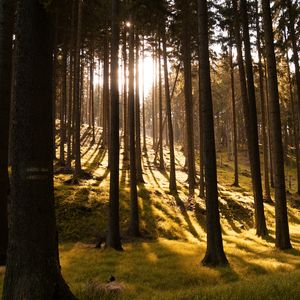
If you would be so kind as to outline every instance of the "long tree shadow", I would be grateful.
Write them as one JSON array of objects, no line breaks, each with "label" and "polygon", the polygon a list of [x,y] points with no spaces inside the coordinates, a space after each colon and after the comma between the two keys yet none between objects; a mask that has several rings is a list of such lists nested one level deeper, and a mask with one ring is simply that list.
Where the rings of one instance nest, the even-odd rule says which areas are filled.
[{"label": "long tree shadow", "polygon": [[189,230],[193,236],[199,240],[200,240],[200,237],[191,221],[186,209],[184,203],[178,195],[174,196],[176,203],[180,210],[189,228]]}]

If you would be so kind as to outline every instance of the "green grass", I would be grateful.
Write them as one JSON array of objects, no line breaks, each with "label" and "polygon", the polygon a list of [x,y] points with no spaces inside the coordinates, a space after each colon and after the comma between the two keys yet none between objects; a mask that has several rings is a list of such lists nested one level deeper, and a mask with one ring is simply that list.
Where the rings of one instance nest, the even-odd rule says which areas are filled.
[{"label": "green grass", "polygon": [[[288,194],[288,206],[291,238],[294,249],[287,251],[277,251],[274,246],[275,223],[274,218],[274,204],[265,204],[265,212],[270,236],[266,239],[258,238],[255,234],[253,218],[253,200],[247,159],[244,154],[239,157],[240,169],[240,187],[232,187],[233,175],[233,162],[228,160],[226,153],[218,153],[218,172],[221,220],[224,246],[230,265],[225,268],[209,268],[201,265],[201,260],[204,256],[206,244],[205,211],[204,199],[188,199],[187,175],[183,170],[184,156],[177,148],[177,159],[176,172],[178,183],[179,196],[175,198],[168,193],[168,180],[166,174],[160,173],[152,164],[154,154],[149,145],[148,156],[143,156],[145,184],[140,185],[138,189],[142,238],[134,240],[127,236],[130,207],[129,200],[128,171],[120,160],[120,225],[124,248],[123,253],[108,249],[95,249],[95,243],[105,235],[109,192],[109,175],[107,171],[107,155],[105,151],[99,152],[96,145],[90,147],[88,138],[82,150],[86,153],[82,161],[85,169],[95,177],[82,180],[79,185],[64,184],[71,175],[55,174],[56,212],[60,243],[60,254],[63,275],[74,293],[81,300],[116,299],[258,299],[300,299],[300,200],[296,193],[295,169],[292,163],[286,169],[287,174],[292,174],[290,190],[293,194]],[[112,274],[116,279],[116,283],[121,288],[121,292],[107,291],[105,284]],[[0,272],[0,289],[3,281],[4,268]],[[222,167],[219,163],[222,155]]]}]

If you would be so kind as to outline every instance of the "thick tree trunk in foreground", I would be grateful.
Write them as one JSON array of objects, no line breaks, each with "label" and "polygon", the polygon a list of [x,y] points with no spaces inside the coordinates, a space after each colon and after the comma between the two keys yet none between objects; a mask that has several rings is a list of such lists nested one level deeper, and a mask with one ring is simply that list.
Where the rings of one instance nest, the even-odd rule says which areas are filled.
[{"label": "thick tree trunk in foreground", "polygon": [[119,79],[118,61],[119,39],[119,0],[112,0],[112,31],[111,54],[111,102],[110,104],[111,108],[110,141],[109,150],[110,182],[110,191],[109,206],[108,225],[107,246],[118,250],[122,250],[120,235],[119,214],[119,89],[118,85]]},{"label": "thick tree trunk in foreground", "polygon": [[202,110],[204,137],[204,157],[205,167],[206,189],[206,206],[207,212],[206,216],[207,236],[207,248],[205,256],[202,262],[205,265],[223,265],[228,263],[223,248],[221,229],[220,221],[219,217],[218,198],[217,179],[216,160],[213,113],[211,87],[210,70],[208,41],[208,23],[207,0],[198,0],[198,12],[199,32],[199,56],[200,72],[201,88]]},{"label": "thick tree trunk in foreground", "polygon": [[9,118],[10,112],[11,92],[12,60],[12,43],[13,25],[14,7],[11,0],[1,0],[0,3],[0,142],[0,217],[0,265],[5,264],[6,260],[7,242],[8,238],[7,209],[7,197],[9,193],[8,158],[9,132]]},{"label": "thick tree trunk in foreground", "polygon": [[57,254],[53,183],[52,112],[52,89],[51,85],[52,73],[52,47],[49,17],[38,0],[20,0],[18,4],[18,9],[16,31],[16,63],[14,87],[15,91],[12,114],[12,193],[10,207],[9,247],[3,294],[3,300],[18,300],[22,299],[39,300],[64,300],[75,299],[61,276]]},{"label": "thick tree trunk in foreground", "polygon": [[262,0],[264,27],[265,43],[268,77],[269,82],[268,86],[269,94],[270,116],[270,123],[272,142],[273,157],[274,177],[275,199],[276,238],[276,247],[280,249],[286,249],[291,248],[289,233],[286,199],[285,177],[284,172],[284,165],[282,141],[280,111],[277,76],[275,52],[274,51],[273,34],[271,12],[269,0]]}]

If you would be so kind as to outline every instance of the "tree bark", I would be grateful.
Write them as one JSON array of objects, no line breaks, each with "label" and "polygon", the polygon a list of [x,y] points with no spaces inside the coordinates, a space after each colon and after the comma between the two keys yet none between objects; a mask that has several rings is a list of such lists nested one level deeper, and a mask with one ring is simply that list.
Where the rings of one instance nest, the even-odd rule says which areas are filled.
[{"label": "tree bark", "polygon": [[216,156],[214,132],[214,118],[213,111],[211,87],[210,70],[208,36],[208,21],[207,0],[198,0],[198,11],[199,33],[199,59],[200,69],[201,91],[201,108],[203,121],[204,139],[204,159],[205,167],[206,189],[206,213],[207,243],[207,248],[205,256],[202,262],[205,265],[225,265],[228,263],[223,248],[221,228],[219,215],[218,200],[217,175],[216,164]]},{"label": "tree bark", "polygon": [[190,16],[189,1],[185,0],[183,4],[182,10],[183,16],[183,29],[182,33],[183,51],[184,75],[184,90],[185,100],[186,122],[187,153],[188,178],[189,188],[189,194],[192,195],[194,194],[195,182],[195,168],[194,147],[193,114],[192,84],[191,71],[191,40],[190,21]]},{"label": "tree bark", "polygon": [[264,25],[265,47],[266,51],[267,67],[269,83],[268,86],[269,90],[270,116],[270,124],[272,141],[274,176],[275,200],[276,237],[276,247],[280,249],[286,249],[291,248],[289,233],[286,199],[286,194],[284,168],[281,126],[280,111],[277,76],[276,63],[274,48],[272,22],[270,4],[270,0],[262,0],[262,4]]},{"label": "tree bark", "polygon": [[110,107],[111,114],[110,123],[110,141],[109,150],[110,182],[109,207],[108,222],[107,246],[118,250],[122,250],[120,234],[119,215],[119,66],[118,62],[119,54],[118,56],[119,48],[119,0],[112,0],[112,29],[111,52],[111,96]]},{"label": "tree bark", "polygon": [[0,147],[0,265],[6,264],[6,256],[8,237],[7,210],[7,198],[10,192],[8,169],[9,130],[9,121],[11,97],[12,71],[12,41],[14,17],[14,3],[10,0],[1,0],[0,3],[0,79],[0,142],[1,140]]},{"label": "tree bark", "polygon": [[16,37],[16,62],[14,84],[14,94],[12,114],[12,190],[10,208],[9,245],[7,266],[4,283],[3,300],[17,300],[22,299],[43,300],[71,300],[75,299],[61,276],[57,254],[56,230],[55,219],[53,179],[52,98],[52,51],[53,42],[49,17],[40,1],[19,0],[17,10]]},{"label": "tree bark", "polygon": [[246,70],[247,80],[248,102],[249,112],[249,127],[250,131],[249,138],[252,145],[252,155],[250,155],[251,162],[252,168],[252,178],[255,210],[256,232],[258,236],[265,236],[267,233],[266,223],[265,219],[263,201],[263,196],[261,180],[261,176],[260,159],[258,139],[257,121],[256,100],[254,83],[252,63],[249,29],[248,19],[247,4],[246,0],[240,0],[240,14],[242,22],[245,59]]},{"label": "tree bark", "polygon": [[139,223],[139,211],[138,204],[137,185],[136,162],[136,149],[135,140],[136,142],[135,133],[136,135],[135,126],[135,118],[134,95],[134,29],[131,21],[131,26],[129,32],[129,94],[128,98],[129,104],[129,109],[128,113],[130,142],[130,203],[131,211],[129,229],[129,235],[136,237],[140,236]]},{"label": "tree bark", "polygon": [[165,88],[166,106],[166,110],[168,122],[168,136],[169,140],[170,158],[170,171],[169,188],[171,193],[173,194],[177,194],[176,176],[175,163],[174,142],[173,128],[172,121],[171,99],[170,92],[169,84],[168,65],[167,54],[166,37],[166,33],[164,28],[163,33],[162,39],[163,45],[163,50],[164,70]]},{"label": "tree bark", "polygon": [[136,113],[135,119],[136,141],[136,163],[137,177],[137,181],[138,183],[142,183],[144,182],[143,175],[142,164],[141,143],[141,134],[140,113],[140,105],[139,84],[140,83],[139,76],[139,56],[140,42],[138,33],[136,33],[135,45],[136,53],[136,65],[135,63],[136,71],[136,75],[135,79],[136,83],[135,88],[136,88],[135,92],[135,115]]}]

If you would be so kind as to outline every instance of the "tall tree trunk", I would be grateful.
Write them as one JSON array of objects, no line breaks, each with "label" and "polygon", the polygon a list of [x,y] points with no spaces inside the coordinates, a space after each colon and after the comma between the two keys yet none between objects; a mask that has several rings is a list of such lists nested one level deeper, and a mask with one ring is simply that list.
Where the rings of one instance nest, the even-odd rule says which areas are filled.
[{"label": "tall tree trunk", "polygon": [[74,181],[76,183],[79,179],[81,171],[81,164],[80,141],[80,115],[81,117],[80,110],[80,56],[81,34],[81,26],[82,4],[82,0],[77,0],[77,12],[76,37],[75,52],[74,75],[74,122],[75,120],[74,140],[75,152],[74,150],[75,158]]},{"label": "tall tree trunk", "polygon": [[118,62],[119,54],[118,56],[119,48],[119,0],[112,0],[112,28],[111,51],[111,100],[110,104],[111,108],[110,129],[109,160],[110,172],[110,187],[109,206],[108,225],[107,246],[118,250],[122,250],[120,235],[119,214],[119,83],[119,66]]},{"label": "tall tree trunk", "polygon": [[229,56],[230,71],[231,85],[231,94],[232,114],[233,134],[233,138],[232,143],[233,143],[234,163],[234,179],[233,186],[239,187],[239,182],[238,161],[238,157],[237,136],[237,129],[236,112],[235,91],[235,87],[234,70],[232,52],[232,45],[230,45]]},{"label": "tall tree trunk", "polygon": [[1,0],[0,3],[0,79],[0,142],[1,140],[0,147],[0,265],[6,264],[6,256],[8,237],[7,210],[7,198],[10,192],[8,169],[8,159],[9,137],[9,121],[11,97],[12,71],[12,44],[14,13],[14,3],[10,0]]},{"label": "tall tree trunk", "polygon": [[103,56],[104,54],[103,75],[103,131],[102,148],[106,148],[108,145],[108,141],[109,125],[108,127],[109,121],[109,48],[108,33],[107,24],[106,26],[105,32],[104,47],[104,51]]},{"label": "tall tree trunk", "polygon": [[258,138],[257,121],[256,100],[253,74],[250,39],[248,19],[247,4],[246,0],[240,0],[240,9],[242,24],[243,32],[243,36],[245,56],[245,60],[247,80],[248,99],[249,111],[250,122],[249,124],[251,132],[249,136],[252,147],[252,171],[254,199],[255,211],[256,230],[258,236],[265,236],[267,233],[266,223],[265,219],[263,201],[263,196],[261,178],[260,159]]},{"label": "tall tree trunk", "polygon": [[168,65],[167,54],[166,37],[166,33],[164,28],[163,33],[162,39],[163,45],[163,50],[164,70],[165,88],[166,106],[166,110],[168,122],[168,136],[169,140],[170,158],[170,171],[169,188],[171,193],[173,194],[177,194],[176,176],[175,165],[174,141],[172,118],[171,101],[169,84]]},{"label": "tall tree trunk", "polygon": [[153,149],[155,149],[156,141],[156,117],[155,113],[156,95],[156,61],[155,52],[153,48],[153,72],[154,76],[152,86],[152,129]]},{"label": "tall tree trunk", "polygon": [[[291,78],[291,74],[290,70],[288,48],[286,51],[286,56],[287,72],[289,87],[289,92],[290,96],[292,113],[293,132],[295,151],[296,164],[297,182],[297,192],[300,196],[300,174],[299,153],[299,125],[296,111],[294,95],[293,90],[293,83]],[[286,37],[286,33],[285,36],[285,41],[287,40]]]},{"label": "tall tree trunk", "polygon": [[165,169],[163,153],[163,122],[162,117],[163,113],[162,94],[162,75],[161,56],[161,42],[160,37],[159,35],[158,44],[158,72],[159,96],[159,167],[160,171],[164,171]]},{"label": "tall tree trunk", "polygon": [[183,16],[183,29],[182,33],[183,49],[184,76],[184,90],[185,100],[186,122],[187,153],[188,178],[189,188],[189,194],[192,195],[194,194],[195,182],[195,166],[194,151],[194,147],[193,114],[192,84],[191,71],[191,43],[190,18],[190,14],[189,1],[185,0],[183,4],[182,10]]},{"label": "tall tree trunk", "polygon": [[67,52],[68,54],[67,47],[67,43],[66,30],[65,34],[63,47],[62,60],[62,73],[61,88],[61,92],[60,113],[60,147],[59,162],[61,166],[65,166],[65,156],[64,149],[66,141],[65,139],[66,135],[66,122],[65,124],[66,116],[66,111],[65,111],[67,99]]},{"label": "tall tree trunk", "polygon": [[144,48],[145,41],[143,36],[143,45],[142,54],[143,52],[142,59],[142,106],[143,124],[143,152],[145,153],[147,152],[146,135],[146,129],[145,110],[145,67],[145,62],[144,64],[145,58],[145,46]]},{"label": "tall tree trunk", "polygon": [[53,65],[52,86],[53,90],[52,95],[52,102],[53,100],[52,109],[52,117],[54,121],[53,124],[53,155],[55,161],[57,159],[56,154],[56,101],[57,81],[58,53],[58,44],[57,46],[58,38],[58,16],[59,18],[58,11],[58,6],[56,2],[55,5],[54,19],[55,27],[54,37],[53,58]]},{"label": "tall tree trunk", "polygon": [[122,50],[124,66],[123,81],[123,94],[124,92],[123,99],[123,119],[124,123],[123,126],[124,138],[123,136],[124,142],[124,160],[128,160],[128,109],[128,103],[127,78],[127,30],[125,26],[123,29],[123,46]]},{"label": "tall tree trunk", "polygon": [[139,211],[138,204],[137,185],[136,162],[135,133],[136,135],[135,126],[135,118],[134,95],[134,27],[131,21],[131,26],[129,32],[129,94],[128,98],[129,104],[129,109],[128,114],[130,142],[130,203],[131,211],[129,229],[129,234],[133,236],[140,236],[139,225]]},{"label": "tall tree trunk", "polygon": [[295,29],[296,25],[295,22],[295,18],[297,14],[297,10],[293,7],[292,2],[292,0],[286,0],[288,10],[289,20],[289,36],[292,43],[293,56],[293,60],[295,68],[296,82],[297,88],[298,108],[298,113],[300,116],[300,75],[299,58],[297,41],[298,41],[296,36]]},{"label": "tall tree trunk", "polygon": [[90,92],[89,90],[90,98],[91,116],[90,116],[92,128],[92,143],[95,143],[95,121],[94,102],[94,45],[93,36],[92,39],[92,51],[90,65]]},{"label": "tall tree trunk", "polygon": [[269,0],[262,0],[262,4],[264,25],[265,47],[266,51],[267,67],[269,83],[268,85],[269,91],[269,97],[271,121],[270,123],[272,140],[274,175],[275,201],[276,236],[276,247],[280,249],[286,249],[291,248],[289,233],[286,199],[285,177],[284,172],[283,150],[282,143],[281,123],[277,76],[275,52],[274,51],[273,34],[271,12]]},{"label": "tall tree trunk", "polygon": [[257,32],[256,46],[258,54],[258,62],[259,84],[260,99],[261,113],[261,117],[262,137],[263,149],[264,171],[264,177],[265,195],[265,199],[267,202],[271,201],[270,189],[269,180],[269,171],[268,164],[269,166],[268,153],[268,149],[266,127],[266,112],[264,88],[264,84],[263,79],[264,75],[263,70],[261,54],[262,53],[261,48],[261,38],[259,20],[258,4],[258,0],[255,1],[256,11],[256,34]]},{"label": "tall tree trunk", "polygon": [[55,299],[62,300],[75,299],[61,276],[57,255],[56,229],[55,220],[53,179],[52,98],[52,45],[50,19],[41,3],[37,1],[19,0],[18,4],[16,30],[16,61],[14,87],[15,92],[13,101],[12,120],[12,191],[10,207],[10,218],[8,259],[3,292],[3,300],[9,300],[30,299],[35,300],[51,300]]},{"label": "tall tree trunk", "polygon": [[68,104],[68,117],[67,132],[68,130],[67,139],[67,166],[71,171],[72,159],[72,148],[73,124],[73,116],[72,111],[74,99],[73,98],[73,93],[74,83],[73,85],[74,77],[74,58],[75,30],[75,26],[76,4],[76,0],[72,0],[72,11],[71,20],[70,24],[71,30],[69,45],[70,50],[69,75],[69,83]]},{"label": "tall tree trunk", "polygon": [[217,175],[216,164],[216,156],[214,132],[214,122],[211,87],[208,39],[208,21],[207,0],[198,0],[198,12],[199,32],[199,58],[200,70],[202,110],[204,137],[204,155],[206,184],[206,208],[207,248],[205,256],[202,262],[205,265],[223,265],[228,263],[223,248],[221,228],[219,215],[218,200]]},{"label": "tall tree trunk", "polygon": [[135,80],[136,84],[135,87],[136,91],[135,96],[135,119],[136,141],[136,162],[137,178],[137,182],[139,183],[143,183],[144,181],[143,176],[142,165],[141,144],[141,135],[140,116],[140,106],[139,79],[139,56],[140,42],[138,33],[136,33],[135,45],[136,51],[136,65],[135,63],[136,69],[136,73]]}]

